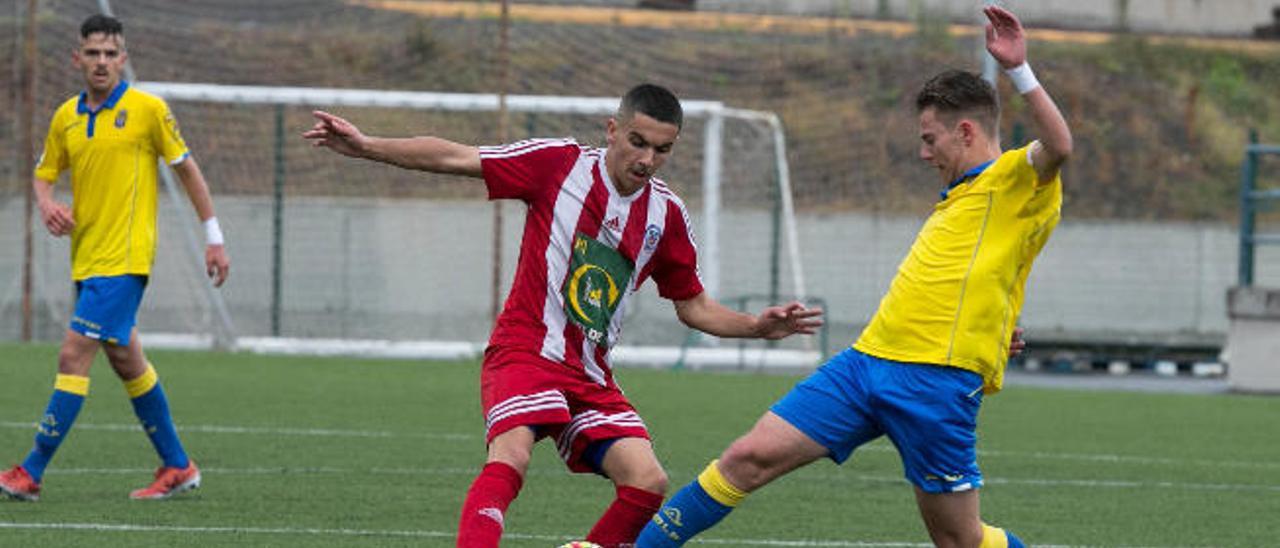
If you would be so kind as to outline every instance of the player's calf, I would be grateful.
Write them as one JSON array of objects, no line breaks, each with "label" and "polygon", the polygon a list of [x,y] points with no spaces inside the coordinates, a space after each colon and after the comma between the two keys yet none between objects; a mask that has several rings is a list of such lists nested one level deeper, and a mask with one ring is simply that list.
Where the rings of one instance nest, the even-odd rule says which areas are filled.
[{"label": "player's calf", "polygon": [[712,461],[695,481],[684,487],[659,509],[641,532],[636,543],[636,548],[660,548],[681,546],[695,535],[712,527],[723,519],[746,497],[747,493],[731,484],[720,472],[717,461]]}]

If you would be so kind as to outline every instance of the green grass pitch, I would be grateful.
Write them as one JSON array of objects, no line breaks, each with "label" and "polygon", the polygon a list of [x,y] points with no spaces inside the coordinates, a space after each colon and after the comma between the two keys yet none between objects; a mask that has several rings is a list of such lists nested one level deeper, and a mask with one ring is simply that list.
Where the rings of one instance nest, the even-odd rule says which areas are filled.
[{"label": "green grass pitch", "polygon": [[[0,502],[0,546],[451,546],[462,496],[484,458],[476,362],[445,363],[154,351],[149,354],[160,373],[187,448],[203,469],[203,488],[168,502],[130,502],[126,493],[148,481],[157,460],[133,417],[122,388],[101,357],[94,367],[90,396],[75,428],[48,470],[40,503]],[[983,516],[1038,545],[1145,546],[1269,546],[1280,540],[1280,398],[1049,390],[1014,386],[985,402],[980,423],[980,462],[989,481],[983,493]],[[883,439],[858,451],[846,466],[820,461],[760,491],[703,540],[714,546],[908,546],[928,543],[895,452]],[[623,369],[618,377],[651,428],[674,489],[688,481],[799,377]],[[585,533],[613,496],[609,483],[599,477],[567,474],[548,442],[538,448],[524,489],[508,514],[506,547],[552,547]],[[56,347],[0,344],[0,465],[22,461],[52,385]]]}]

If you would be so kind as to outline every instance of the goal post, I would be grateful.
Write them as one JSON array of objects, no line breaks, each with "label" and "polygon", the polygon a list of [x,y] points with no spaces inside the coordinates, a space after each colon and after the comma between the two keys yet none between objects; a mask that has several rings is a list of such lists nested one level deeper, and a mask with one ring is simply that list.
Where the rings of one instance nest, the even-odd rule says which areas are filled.
[{"label": "goal post", "polygon": [[[732,297],[737,293],[770,293],[776,297],[805,298],[805,287],[786,155],[785,132],[775,113],[729,107],[720,101],[686,100],[681,102],[687,119],[701,120],[701,203],[698,235],[702,274],[708,293],[718,297]],[[723,286],[724,248],[724,165],[734,159],[725,157],[726,123],[751,124],[771,141],[772,146],[757,146],[773,156],[771,163],[777,204],[773,211],[769,238],[772,246],[769,287],[736,288]],[[137,82],[138,88],[169,100],[180,120],[185,118],[185,110],[213,105],[274,107],[278,114],[283,107],[384,109],[390,112],[496,112],[499,107],[499,95],[331,88],[253,86],[168,82]],[[507,95],[504,100],[508,113],[556,116],[606,116],[616,112],[618,98],[520,95]],[[281,352],[290,337],[263,337],[260,331],[248,326],[237,335],[236,347]],[[811,364],[815,358],[806,347],[801,357],[778,358],[791,350],[779,349],[772,361],[766,355],[753,363],[771,364],[779,360]],[[157,344],[200,345],[203,338],[192,339],[189,335],[151,335]],[[426,357],[431,357],[430,344],[395,343],[397,356],[409,348]],[[283,116],[276,114],[276,140],[290,137],[298,132],[282,128]],[[460,347],[457,342],[440,343],[441,356],[455,357]],[[341,338],[322,337],[326,353],[342,347]],[[351,352],[370,354],[368,339],[362,343],[352,343]],[[741,363],[741,352],[732,357],[733,363]],[[274,161],[283,162],[283,154],[277,153]],[[273,171],[280,174],[284,167],[278,164]],[[267,166],[259,166],[259,171],[268,172]],[[619,356],[637,354],[624,351]],[[649,352],[645,356],[666,355]],[[371,348],[386,348],[376,343]],[[729,245],[743,245],[740,240]],[[313,339],[311,346],[321,346]]]}]

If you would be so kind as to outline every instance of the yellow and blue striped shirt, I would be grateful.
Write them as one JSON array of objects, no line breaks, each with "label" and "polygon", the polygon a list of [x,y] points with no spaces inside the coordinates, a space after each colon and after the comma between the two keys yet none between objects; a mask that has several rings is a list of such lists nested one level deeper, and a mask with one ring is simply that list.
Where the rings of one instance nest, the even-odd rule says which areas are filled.
[{"label": "yellow and blue striped shirt", "polygon": [[89,109],[84,93],[63,103],[53,115],[42,156],[35,172],[35,178],[54,184],[63,171],[70,168],[75,226],[71,236],[72,279],[77,281],[92,277],[130,274],[149,275],[156,249],[158,174],[157,157],[161,156],[171,165],[183,162],[189,153],[167,104],[160,98],[132,88],[123,80],[98,109]]},{"label": "yellow and blue striped shirt", "polygon": [[1060,176],[1042,184],[1030,162],[1030,146],[1004,153],[981,173],[949,190],[923,226],[873,318],[853,347],[862,352],[888,360],[956,367],[981,374],[986,394],[1001,390],[1010,340],[1023,304],[1025,283],[1033,262],[1059,221],[1062,196]]}]

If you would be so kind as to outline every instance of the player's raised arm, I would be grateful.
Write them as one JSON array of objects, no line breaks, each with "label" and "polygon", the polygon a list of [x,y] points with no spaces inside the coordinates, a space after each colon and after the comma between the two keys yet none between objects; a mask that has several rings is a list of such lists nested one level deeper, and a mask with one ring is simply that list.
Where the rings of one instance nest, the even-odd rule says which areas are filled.
[{"label": "player's raised arm", "polygon": [[313,111],[317,121],[313,128],[302,135],[315,146],[328,148],[343,155],[386,163],[409,169],[474,177],[482,177],[479,150],[475,147],[435,137],[385,138],[365,135],[353,124],[342,118],[323,111]]},{"label": "player's raised arm", "polygon": [[1028,103],[1039,132],[1039,145],[1032,149],[1032,161],[1041,181],[1051,180],[1072,152],[1073,144],[1070,130],[1060,111],[1047,92],[1038,82],[1027,61],[1025,34],[1021,23],[1011,12],[994,5],[983,9],[989,21],[986,27],[986,48],[1010,77],[1018,91]]},{"label": "player's raised arm", "polygon": [[688,326],[718,337],[779,339],[795,334],[813,334],[823,323],[821,309],[809,309],[797,301],[787,305],[767,307],[757,316],[734,311],[724,306],[703,292],[693,298],[674,302],[678,318]]}]

